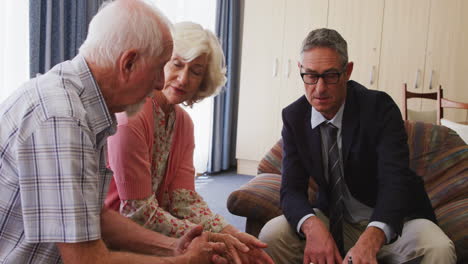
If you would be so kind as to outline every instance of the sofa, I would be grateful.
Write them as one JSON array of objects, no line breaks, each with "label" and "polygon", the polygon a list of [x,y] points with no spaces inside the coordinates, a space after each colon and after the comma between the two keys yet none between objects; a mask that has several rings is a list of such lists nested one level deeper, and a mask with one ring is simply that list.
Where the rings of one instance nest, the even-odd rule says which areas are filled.
[{"label": "sofa", "polygon": [[[410,153],[410,168],[422,177],[437,218],[440,227],[453,241],[457,250],[458,263],[468,263],[468,145],[453,131],[446,127],[427,123],[409,121],[405,121],[405,126],[408,136],[408,142]],[[246,232],[256,236],[267,221],[282,214],[280,206],[281,165],[282,155],[282,140],[279,140],[259,163],[257,176],[230,194],[227,203],[227,207],[232,214],[246,217]],[[315,197],[316,185],[311,179],[309,185],[309,197]]]}]

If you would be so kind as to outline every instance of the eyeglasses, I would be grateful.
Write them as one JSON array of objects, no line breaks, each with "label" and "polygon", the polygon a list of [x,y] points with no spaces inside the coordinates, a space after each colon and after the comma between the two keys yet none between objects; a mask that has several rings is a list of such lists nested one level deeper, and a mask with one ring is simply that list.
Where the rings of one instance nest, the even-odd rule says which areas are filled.
[{"label": "eyeglasses", "polygon": [[334,84],[338,83],[341,75],[341,74],[346,71],[344,70],[340,72],[327,72],[322,74],[312,73],[300,73],[301,77],[305,84],[317,84],[317,83],[320,78],[324,78],[323,79],[326,84]]}]

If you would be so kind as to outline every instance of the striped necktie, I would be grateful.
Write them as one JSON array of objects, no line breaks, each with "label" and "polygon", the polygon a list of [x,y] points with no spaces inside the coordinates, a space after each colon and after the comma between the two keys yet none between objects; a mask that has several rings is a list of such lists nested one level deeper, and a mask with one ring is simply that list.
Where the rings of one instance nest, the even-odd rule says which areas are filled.
[{"label": "striped necktie", "polygon": [[330,123],[323,123],[327,148],[328,158],[328,177],[329,205],[329,215],[330,231],[342,256],[344,256],[343,233],[343,215],[344,205],[343,201],[344,179],[341,168],[341,164],[339,151],[337,141],[337,134],[338,128]]}]

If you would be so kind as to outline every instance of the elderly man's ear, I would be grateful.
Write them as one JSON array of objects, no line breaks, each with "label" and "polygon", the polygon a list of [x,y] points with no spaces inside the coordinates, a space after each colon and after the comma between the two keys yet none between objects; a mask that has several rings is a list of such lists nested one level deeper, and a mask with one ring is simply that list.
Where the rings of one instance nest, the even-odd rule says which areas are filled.
[{"label": "elderly man's ear", "polygon": [[132,50],[128,50],[123,53],[119,59],[118,63],[119,71],[119,75],[123,80],[124,81],[128,81],[132,72],[135,70],[136,64],[137,62],[141,57],[138,51],[133,49]]}]

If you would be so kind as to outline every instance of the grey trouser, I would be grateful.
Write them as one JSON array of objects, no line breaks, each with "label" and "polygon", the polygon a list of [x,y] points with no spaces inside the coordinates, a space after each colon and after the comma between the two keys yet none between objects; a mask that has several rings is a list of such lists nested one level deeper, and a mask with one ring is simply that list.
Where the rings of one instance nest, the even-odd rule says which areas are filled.
[{"label": "grey trouser", "polygon": [[[394,243],[383,246],[377,255],[378,263],[402,263],[409,260],[423,256],[422,264],[436,263],[438,264],[442,263],[447,264],[456,263],[456,255],[453,243],[437,225],[426,219],[414,219],[405,223],[403,228],[402,235]],[[303,254],[306,242],[305,239],[300,239],[295,230],[290,226],[285,217],[282,215],[270,220],[262,229],[259,236],[260,240],[268,244],[266,251],[273,259],[276,264],[282,264],[303,263]],[[350,249],[356,242],[367,226],[367,222],[362,222],[358,224],[352,224],[344,222],[344,246],[346,251]],[[316,215],[328,226],[328,218],[320,212]]]}]

